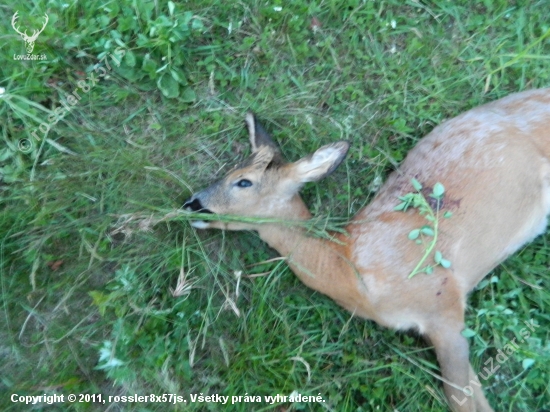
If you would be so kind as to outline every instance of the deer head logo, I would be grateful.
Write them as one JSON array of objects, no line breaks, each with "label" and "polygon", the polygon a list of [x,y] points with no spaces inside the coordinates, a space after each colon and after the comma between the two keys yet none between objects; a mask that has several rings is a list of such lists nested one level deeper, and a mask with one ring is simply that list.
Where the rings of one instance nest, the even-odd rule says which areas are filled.
[{"label": "deer head logo", "polygon": [[25,46],[28,54],[32,53],[34,48],[35,42],[40,33],[43,31],[47,24],[49,19],[47,14],[44,15],[44,24],[40,30],[33,30],[33,34],[29,36],[26,32],[21,32],[17,26],[16,28],[16,23],[18,16],[18,11],[12,16],[12,26],[15,31],[20,35],[25,42]]}]

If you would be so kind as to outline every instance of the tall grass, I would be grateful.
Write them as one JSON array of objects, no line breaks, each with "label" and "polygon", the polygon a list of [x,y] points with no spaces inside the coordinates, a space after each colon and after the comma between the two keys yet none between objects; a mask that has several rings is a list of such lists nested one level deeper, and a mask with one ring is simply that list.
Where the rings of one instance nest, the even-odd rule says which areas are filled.
[{"label": "tall grass", "polygon": [[[435,355],[415,334],[396,333],[355,318],[324,297],[300,285],[281,259],[252,233],[195,232],[177,210],[192,192],[205,186],[249,152],[242,115],[254,109],[289,159],[296,159],[333,140],[344,138],[353,144],[345,164],[326,181],[305,187],[303,194],[322,230],[327,222],[336,227],[368,203],[387,174],[403,159],[409,149],[437,124],[472,107],[516,91],[548,85],[550,76],[550,16],[547,2],[386,1],[260,2],[189,1],[185,2],[87,2],[36,1],[31,4],[9,0],[0,6],[2,29],[0,175],[0,298],[1,410],[30,410],[10,400],[11,395],[101,393],[105,396],[162,393],[183,395],[187,403],[80,403],[35,407],[40,410],[215,410],[446,411]],[[532,319],[541,327],[484,383],[489,401],[499,411],[539,411],[550,409],[548,237],[542,236],[491,273],[471,296],[467,316],[473,366],[478,371]],[[31,133],[68,99],[68,95],[108,58],[112,68],[38,141]],[[189,394],[287,396],[294,392],[323,397],[323,403],[192,403]],[[37,40],[34,52],[48,55],[45,61],[15,61],[12,55],[25,53],[24,42],[10,26],[12,16],[18,9],[22,27],[34,27],[46,11],[50,21]],[[118,67],[110,57],[118,48],[125,51]]]}]

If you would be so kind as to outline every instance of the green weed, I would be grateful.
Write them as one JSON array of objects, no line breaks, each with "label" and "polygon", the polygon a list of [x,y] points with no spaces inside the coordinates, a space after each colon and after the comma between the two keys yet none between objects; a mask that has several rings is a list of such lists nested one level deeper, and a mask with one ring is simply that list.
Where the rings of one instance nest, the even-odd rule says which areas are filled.
[{"label": "green weed", "polygon": [[[423,264],[433,251],[436,245],[439,232],[439,219],[440,205],[445,193],[445,188],[439,181],[435,184],[430,195],[436,202],[434,210],[422,192],[422,186],[420,182],[414,178],[410,181],[417,193],[411,192],[399,197],[401,203],[394,207],[394,210],[406,212],[410,207],[417,209],[419,214],[425,218],[428,223],[420,228],[414,229],[409,233],[408,238],[421,246],[426,238],[430,238],[429,243],[425,246],[425,250],[423,255],[408,277],[411,278],[419,273],[433,274],[434,265],[428,265],[423,268]],[[433,259],[435,266],[439,265],[445,268],[451,268],[451,262],[444,258],[439,250],[434,250]],[[453,214],[447,210],[443,215],[444,218],[450,218]]]}]

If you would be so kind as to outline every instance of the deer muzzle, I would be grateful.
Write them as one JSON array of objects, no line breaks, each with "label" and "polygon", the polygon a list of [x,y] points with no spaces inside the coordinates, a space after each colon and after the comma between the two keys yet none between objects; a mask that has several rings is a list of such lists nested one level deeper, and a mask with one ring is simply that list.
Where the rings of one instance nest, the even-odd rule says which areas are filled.
[{"label": "deer muzzle", "polygon": [[[213,212],[203,206],[199,199],[194,196],[188,200],[184,203],[182,207],[186,210],[192,212],[202,213],[207,214],[213,214]],[[192,222],[191,221],[191,225],[196,228],[202,229],[210,227],[208,221],[197,220]]]}]

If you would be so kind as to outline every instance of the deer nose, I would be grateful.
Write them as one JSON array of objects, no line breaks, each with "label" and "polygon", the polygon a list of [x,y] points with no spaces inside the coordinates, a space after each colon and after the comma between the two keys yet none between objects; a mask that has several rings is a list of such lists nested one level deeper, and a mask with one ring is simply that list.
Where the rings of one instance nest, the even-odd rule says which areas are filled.
[{"label": "deer nose", "polygon": [[203,206],[198,198],[191,198],[184,203],[183,208],[194,212],[208,213],[212,213],[211,211],[207,209]]},{"label": "deer nose", "polygon": [[196,199],[190,198],[192,199],[189,199],[184,203],[183,208],[192,211],[198,211],[202,209],[203,209],[203,207],[199,200],[200,199],[194,198]]}]

